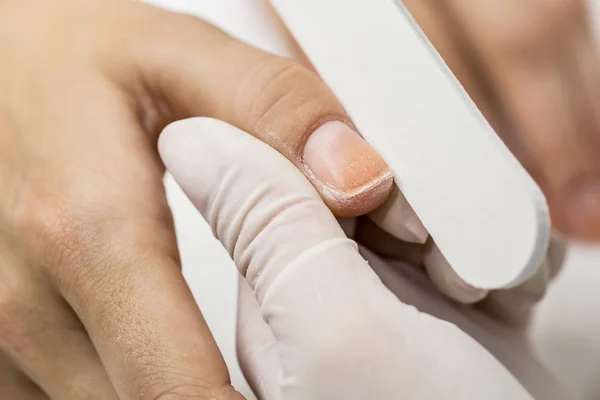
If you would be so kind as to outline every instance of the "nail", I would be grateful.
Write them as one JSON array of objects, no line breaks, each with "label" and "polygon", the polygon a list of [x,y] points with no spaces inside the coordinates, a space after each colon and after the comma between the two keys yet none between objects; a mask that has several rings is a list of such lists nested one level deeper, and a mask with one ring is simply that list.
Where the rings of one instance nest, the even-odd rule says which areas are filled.
[{"label": "nail", "polygon": [[307,174],[324,197],[338,209],[336,215],[341,216],[354,216],[366,213],[380,205],[388,196],[392,186],[393,180],[392,172],[386,163],[366,141],[346,124],[338,121],[329,121],[317,128],[309,137],[304,148],[303,159],[304,165],[308,169]]},{"label": "nail", "polygon": [[575,191],[567,204],[566,214],[568,223],[569,233],[583,239],[600,239],[600,182],[596,183],[588,183]]}]

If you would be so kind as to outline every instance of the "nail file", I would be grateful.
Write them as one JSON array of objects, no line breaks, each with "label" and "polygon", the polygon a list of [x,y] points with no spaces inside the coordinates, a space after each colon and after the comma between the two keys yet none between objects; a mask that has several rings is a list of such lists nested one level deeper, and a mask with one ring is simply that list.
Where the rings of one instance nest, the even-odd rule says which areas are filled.
[{"label": "nail file", "polygon": [[395,175],[395,181],[456,273],[468,283],[478,288],[491,289],[509,288],[522,283],[534,273],[545,256],[550,236],[550,220],[546,201],[540,189],[490,126],[401,2],[396,0],[270,0],[273,6],[321,76],[338,97],[363,136],[389,164]]}]

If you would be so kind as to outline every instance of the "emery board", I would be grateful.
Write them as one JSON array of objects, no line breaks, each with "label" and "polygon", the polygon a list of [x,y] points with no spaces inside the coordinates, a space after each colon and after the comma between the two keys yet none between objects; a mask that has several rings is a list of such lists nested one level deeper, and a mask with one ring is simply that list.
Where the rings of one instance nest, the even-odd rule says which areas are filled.
[{"label": "emery board", "polygon": [[456,273],[471,285],[485,289],[509,288],[522,283],[534,273],[544,258],[550,237],[550,221],[547,203],[540,189],[494,131],[399,0],[271,0],[272,5],[320,75],[338,97],[362,135],[389,164],[395,175],[395,181]]}]

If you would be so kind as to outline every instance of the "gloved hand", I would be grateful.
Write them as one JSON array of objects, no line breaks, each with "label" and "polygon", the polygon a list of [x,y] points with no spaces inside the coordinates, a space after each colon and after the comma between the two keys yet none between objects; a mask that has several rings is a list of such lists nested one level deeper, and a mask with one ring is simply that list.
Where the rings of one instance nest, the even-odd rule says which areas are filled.
[{"label": "gloved hand", "polygon": [[[356,244],[348,238],[309,182],[277,152],[238,129],[219,121],[210,119],[192,119],[171,124],[161,135],[159,149],[167,168],[211,226],[215,235],[227,249],[245,280],[240,285],[238,340],[240,363],[251,385],[261,400],[456,399],[533,399],[525,387],[540,399],[560,399],[560,390],[527,348],[520,330],[484,315],[480,310],[454,307],[435,291],[417,267],[404,264],[387,264],[370,252],[363,250],[371,265],[361,255]],[[518,303],[531,304],[545,288],[546,277],[539,274],[532,281],[503,295],[516,300],[503,311],[516,312]],[[504,365],[491,355],[490,351],[499,356]],[[371,266],[381,275],[382,282]]]}]

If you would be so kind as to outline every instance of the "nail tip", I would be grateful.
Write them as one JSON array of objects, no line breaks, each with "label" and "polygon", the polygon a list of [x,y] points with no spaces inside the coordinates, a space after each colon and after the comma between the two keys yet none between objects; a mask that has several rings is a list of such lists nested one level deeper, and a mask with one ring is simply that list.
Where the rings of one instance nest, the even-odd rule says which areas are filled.
[{"label": "nail tip", "polygon": [[335,214],[340,217],[354,217],[366,214],[372,211],[383,203],[389,195],[393,186],[393,175],[391,171],[386,171],[368,183],[348,191],[342,191],[329,188],[325,191],[328,198],[327,202],[331,207],[339,211]]}]

